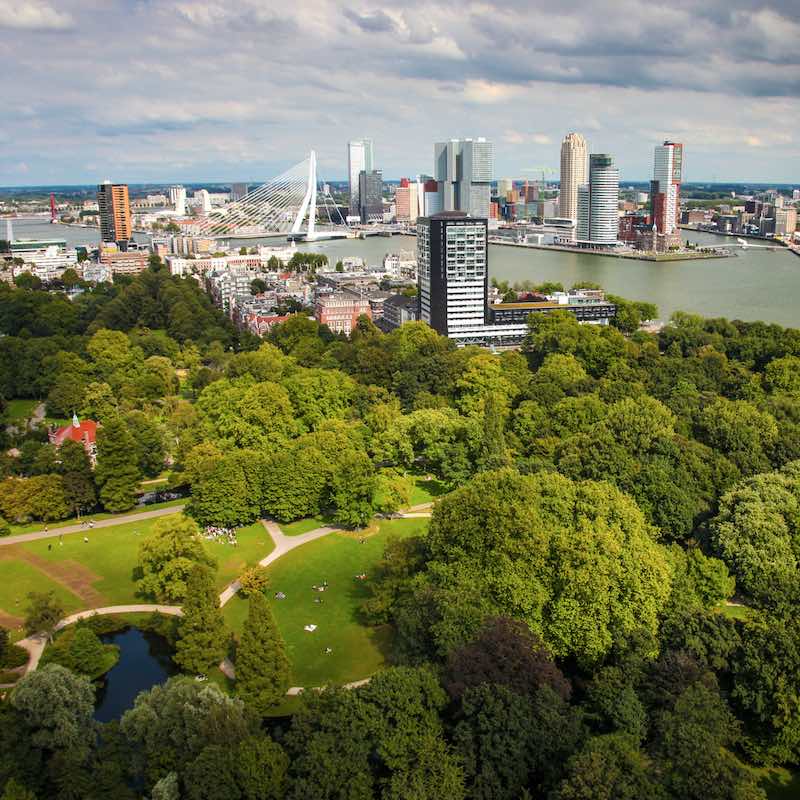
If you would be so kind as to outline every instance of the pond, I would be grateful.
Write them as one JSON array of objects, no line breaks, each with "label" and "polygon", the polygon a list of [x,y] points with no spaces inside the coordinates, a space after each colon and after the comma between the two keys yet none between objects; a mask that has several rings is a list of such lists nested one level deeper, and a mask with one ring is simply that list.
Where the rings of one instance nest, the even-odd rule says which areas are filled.
[{"label": "pond", "polygon": [[171,658],[171,649],[166,639],[158,634],[130,627],[122,631],[101,635],[101,641],[119,646],[119,659],[115,666],[107,673],[97,691],[95,719],[101,722],[107,722],[120,718],[125,711],[133,707],[136,696],[140,693],[164,682],[178,671]]}]

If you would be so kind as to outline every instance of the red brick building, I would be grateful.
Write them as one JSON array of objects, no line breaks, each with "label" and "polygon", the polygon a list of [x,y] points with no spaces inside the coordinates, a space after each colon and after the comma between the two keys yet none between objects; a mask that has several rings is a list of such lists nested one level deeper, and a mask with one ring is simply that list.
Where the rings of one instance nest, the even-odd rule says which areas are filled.
[{"label": "red brick building", "polygon": [[315,319],[321,324],[325,324],[335,333],[342,333],[349,335],[356,325],[359,316],[364,315],[371,319],[372,317],[369,301],[357,294],[346,292],[334,292],[334,293],[318,296],[315,305]]}]

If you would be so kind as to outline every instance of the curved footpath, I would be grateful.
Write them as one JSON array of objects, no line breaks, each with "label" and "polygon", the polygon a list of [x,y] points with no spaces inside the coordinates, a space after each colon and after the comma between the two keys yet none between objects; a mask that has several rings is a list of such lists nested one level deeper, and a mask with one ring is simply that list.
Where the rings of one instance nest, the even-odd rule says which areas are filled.
[{"label": "curved footpath", "polygon": [[[271,537],[275,546],[272,552],[257,563],[264,568],[290,551],[333,532],[341,532],[341,529],[324,526],[296,536],[286,536],[275,521],[263,519],[262,523]],[[159,613],[182,617],[181,607],[157,604],[131,604],[104,607],[77,612],[62,619],[55,627],[56,632],[78,621],[96,616],[129,613]],[[23,675],[36,669],[49,639],[45,634],[36,634],[16,642],[29,652],[29,660]],[[184,509],[184,505],[95,522],[95,528],[104,527],[176,513]],[[51,537],[66,533],[81,532],[85,530],[82,526],[76,525],[54,531],[29,533],[0,540],[0,545]],[[432,503],[424,503],[409,508],[406,512],[394,514],[392,518],[429,518]],[[220,593],[219,603],[221,608],[234,597],[242,586],[237,578]],[[231,680],[235,680],[235,666],[226,657],[219,665],[221,671]],[[355,688],[369,682],[368,678],[344,685],[346,688]],[[292,696],[300,694],[305,687],[291,687],[286,694]],[[0,685],[0,689],[9,688],[14,684]]]}]

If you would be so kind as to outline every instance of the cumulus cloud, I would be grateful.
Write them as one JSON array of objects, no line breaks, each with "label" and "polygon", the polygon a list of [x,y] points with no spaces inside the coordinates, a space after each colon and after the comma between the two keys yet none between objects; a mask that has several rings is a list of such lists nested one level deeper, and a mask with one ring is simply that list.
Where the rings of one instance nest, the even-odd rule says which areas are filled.
[{"label": "cumulus cloud", "polygon": [[65,0],[0,0],[0,26],[15,27],[0,55],[4,79],[5,118],[0,183],[20,181],[12,165],[27,162],[31,180],[89,181],[107,176],[119,180],[257,179],[279,173],[316,147],[321,173],[330,180],[345,176],[345,141],[362,135],[374,138],[378,164],[388,177],[431,171],[432,142],[461,134],[494,138],[498,174],[516,174],[532,151],[537,163],[557,167],[559,143],[568,130],[583,131],[597,150],[616,153],[624,176],[645,179],[652,168],[652,146],[669,135],[685,141],[688,176],[746,177],[751,164],[761,174],[800,179],[800,147],[800,55],[796,0],[687,0],[660,6],[641,0],[575,0],[566,6],[543,0],[468,0],[456,7],[448,0],[363,0],[343,6],[333,0]]},{"label": "cumulus cloud", "polygon": [[59,11],[47,4],[36,0],[0,0],[0,28],[35,31],[56,30],[63,30],[73,27],[74,21],[70,14]]}]

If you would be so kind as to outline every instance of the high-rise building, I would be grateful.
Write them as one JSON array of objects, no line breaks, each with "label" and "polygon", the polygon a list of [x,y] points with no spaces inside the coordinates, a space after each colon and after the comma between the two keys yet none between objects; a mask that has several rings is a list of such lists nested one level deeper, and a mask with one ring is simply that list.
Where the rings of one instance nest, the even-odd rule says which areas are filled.
[{"label": "high-rise building", "polygon": [[487,219],[468,217],[464,211],[446,211],[417,220],[417,245],[418,283],[420,302],[420,318],[442,335],[460,338],[480,330],[485,323],[486,299],[488,288],[488,265],[487,258],[488,228]]},{"label": "high-rise building", "polygon": [[362,170],[359,175],[359,214],[363,223],[383,220],[383,204],[382,199],[383,187],[382,172],[378,170]]},{"label": "high-rise building", "polygon": [[607,154],[591,154],[589,158],[589,169],[588,182],[578,188],[577,241],[590,246],[605,246],[616,245],[618,236],[619,173],[612,156]]},{"label": "high-rise building", "polygon": [[680,220],[680,204],[679,199],[682,176],[682,144],[665,141],[663,145],[655,147],[654,162],[654,176],[651,185],[651,210],[654,224],[658,233],[668,235],[675,233]]},{"label": "high-rise building", "polygon": [[233,202],[240,200],[246,196],[248,192],[249,186],[247,183],[236,182],[231,184],[230,199]]},{"label": "high-rise building", "polygon": [[352,140],[348,144],[348,167],[350,198],[350,214],[360,214],[359,181],[361,171],[372,172],[374,167],[373,141],[370,139]]},{"label": "high-rise building", "polygon": [[437,181],[428,176],[420,176],[418,183],[420,190],[420,216],[432,216],[442,211],[441,202],[441,196]]},{"label": "high-rise building", "polygon": [[438,182],[442,211],[458,210],[475,217],[489,217],[494,161],[493,143],[483,138],[476,139],[453,139],[447,142],[442,142],[434,144],[434,167],[435,177]]},{"label": "high-rise building", "polygon": [[588,146],[586,140],[581,134],[572,132],[564,138],[561,148],[559,207],[559,216],[577,221],[578,217],[578,187],[587,182],[587,168]]},{"label": "high-rise building", "polygon": [[101,242],[116,242],[120,250],[126,250],[132,235],[132,228],[128,186],[124,184],[111,184],[110,181],[106,181],[98,186],[97,195],[100,223]]},{"label": "high-rise building", "polygon": [[513,179],[509,178],[502,178],[497,181],[497,194],[500,199],[507,202],[513,202],[513,198],[511,196],[513,192]]},{"label": "high-rise building", "polygon": [[418,216],[417,203],[417,184],[411,182],[406,178],[402,178],[395,194],[396,217],[399,222],[414,222]]},{"label": "high-rise building", "polygon": [[185,215],[186,211],[186,189],[180,185],[174,185],[169,188],[169,199],[170,203],[174,208],[177,214],[181,216]]},{"label": "high-rise building", "polygon": [[212,208],[210,194],[206,189],[199,189],[194,192],[195,204],[196,210],[203,214],[206,214],[210,212]]}]

